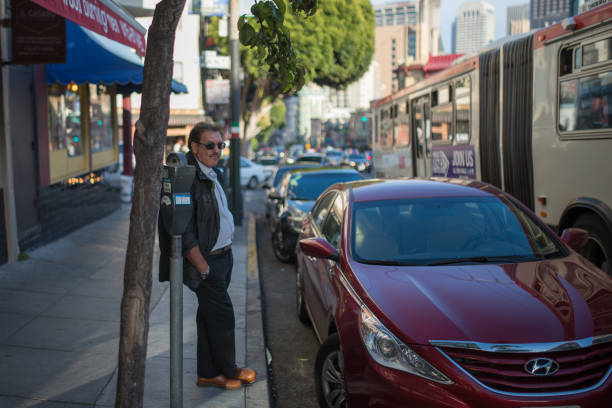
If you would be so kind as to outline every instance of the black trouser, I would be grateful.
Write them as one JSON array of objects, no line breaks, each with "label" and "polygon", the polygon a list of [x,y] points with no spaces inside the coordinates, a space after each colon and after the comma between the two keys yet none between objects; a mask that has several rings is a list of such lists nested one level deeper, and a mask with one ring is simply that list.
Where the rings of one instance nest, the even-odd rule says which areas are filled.
[{"label": "black trouser", "polygon": [[237,371],[235,360],[235,317],[232,303],[228,293],[228,288],[230,283],[233,264],[233,258],[231,249],[221,254],[206,256],[206,260],[210,267],[210,274],[207,279],[202,281],[197,291],[198,303],[199,303],[196,320],[197,326],[197,373],[198,377],[212,378],[222,374],[229,378],[235,378]]}]

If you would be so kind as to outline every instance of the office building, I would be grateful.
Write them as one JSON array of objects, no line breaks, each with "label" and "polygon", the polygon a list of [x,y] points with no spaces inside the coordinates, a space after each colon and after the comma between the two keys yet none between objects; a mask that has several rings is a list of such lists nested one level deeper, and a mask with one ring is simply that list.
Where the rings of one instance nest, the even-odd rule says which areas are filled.
[{"label": "office building", "polygon": [[459,8],[456,20],[456,53],[465,54],[473,53],[482,47],[494,40],[495,21],[494,10],[493,6],[483,1],[463,3]]},{"label": "office building", "polygon": [[530,30],[529,9],[529,5],[527,2],[526,4],[517,6],[511,6],[507,7],[507,24],[506,35],[513,35],[527,32]]},{"label": "office building", "polygon": [[531,29],[540,28],[548,26],[558,22],[567,17],[574,15],[578,10],[578,0],[530,0],[530,25]]}]

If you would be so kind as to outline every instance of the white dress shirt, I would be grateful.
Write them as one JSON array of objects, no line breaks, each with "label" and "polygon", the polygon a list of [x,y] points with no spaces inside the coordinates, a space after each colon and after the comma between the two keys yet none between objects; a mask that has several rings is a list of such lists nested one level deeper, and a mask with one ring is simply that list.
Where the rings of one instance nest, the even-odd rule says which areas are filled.
[{"label": "white dress shirt", "polygon": [[198,160],[196,158],[200,168],[206,177],[213,181],[215,197],[217,202],[219,211],[220,227],[219,234],[216,242],[210,252],[214,251],[232,244],[234,233],[234,223],[233,216],[229,210],[226,196],[221,185],[218,180],[217,173],[211,168],[206,166]]}]

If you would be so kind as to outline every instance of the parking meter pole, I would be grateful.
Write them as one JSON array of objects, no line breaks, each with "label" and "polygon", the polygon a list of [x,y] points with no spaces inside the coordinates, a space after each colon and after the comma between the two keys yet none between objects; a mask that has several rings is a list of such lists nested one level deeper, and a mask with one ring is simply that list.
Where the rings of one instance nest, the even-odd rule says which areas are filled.
[{"label": "parking meter pole", "polygon": [[183,371],[183,301],[183,295],[182,288],[183,282],[182,271],[183,267],[182,248],[182,235],[171,235],[171,242],[170,273],[170,361],[171,369],[170,376],[171,398],[171,408],[182,408],[182,397],[183,383],[182,379]]}]

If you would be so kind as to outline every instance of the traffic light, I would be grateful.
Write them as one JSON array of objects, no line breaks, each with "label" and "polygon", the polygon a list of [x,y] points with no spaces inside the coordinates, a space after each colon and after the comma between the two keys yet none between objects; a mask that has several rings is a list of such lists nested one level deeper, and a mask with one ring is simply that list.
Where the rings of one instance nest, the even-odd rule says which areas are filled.
[{"label": "traffic light", "polygon": [[361,120],[363,123],[367,122],[367,116],[363,115],[361,118]]}]

